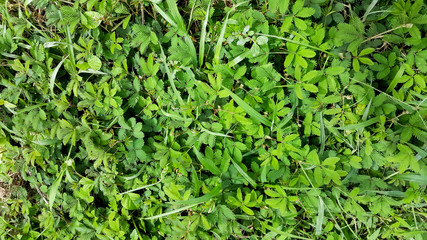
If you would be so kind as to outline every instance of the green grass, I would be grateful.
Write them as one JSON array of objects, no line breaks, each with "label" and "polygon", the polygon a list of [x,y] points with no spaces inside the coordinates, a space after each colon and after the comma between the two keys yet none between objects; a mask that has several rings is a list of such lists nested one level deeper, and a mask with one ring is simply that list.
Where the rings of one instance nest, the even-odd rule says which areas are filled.
[{"label": "green grass", "polygon": [[129,239],[133,240],[166,239],[427,239],[426,187],[427,183],[427,43],[427,5],[421,0],[395,1],[357,0],[334,1],[282,0],[240,1],[185,0],[121,1],[67,1],[36,0],[32,1],[4,1],[0,6],[0,210],[0,239]]}]

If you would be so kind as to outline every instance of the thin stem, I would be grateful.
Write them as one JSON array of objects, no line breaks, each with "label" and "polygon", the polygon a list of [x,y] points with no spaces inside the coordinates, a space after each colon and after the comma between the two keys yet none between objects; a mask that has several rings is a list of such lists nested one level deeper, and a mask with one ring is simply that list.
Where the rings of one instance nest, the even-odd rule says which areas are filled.
[{"label": "thin stem", "polygon": [[380,38],[384,37],[384,35],[395,30],[402,28],[412,28],[413,24],[403,24],[399,26],[392,29],[390,29],[388,30],[371,37],[363,41],[362,43],[364,43],[371,40]]}]

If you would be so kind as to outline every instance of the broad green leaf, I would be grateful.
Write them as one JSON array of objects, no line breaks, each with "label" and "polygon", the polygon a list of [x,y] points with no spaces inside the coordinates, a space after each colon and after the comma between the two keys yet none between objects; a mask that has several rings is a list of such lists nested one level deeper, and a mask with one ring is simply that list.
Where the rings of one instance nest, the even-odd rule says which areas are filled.
[{"label": "broad green leaf", "polygon": [[335,166],[335,164],[341,159],[338,157],[330,157],[326,159],[325,159],[322,164],[323,165]]},{"label": "broad green leaf", "polygon": [[308,91],[313,93],[317,93],[318,92],[318,88],[313,84],[309,84],[303,83],[302,85],[304,89]]},{"label": "broad green leaf", "polygon": [[294,89],[296,95],[299,99],[303,99],[303,95],[302,91],[301,84],[295,84]]},{"label": "broad green leaf", "polygon": [[360,52],[358,56],[360,57],[361,56],[367,55],[371,53],[376,49],[373,48],[368,48],[364,49]]},{"label": "broad green leaf", "polygon": [[101,68],[102,64],[101,60],[96,56],[91,56],[90,58],[89,56],[88,63],[89,65],[92,70],[97,71]]},{"label": "broad green leaf", "polygon": [[103,18],[103,14],[102,14],[98,12],[92,11],[88,11],[84,13],[84,15],[86,18],[87,23],[83,23],[86,27],[90,29],[94,29],[98,27],[100,24]]},{"label": "broad green leaf", "polygon": [[308,58],[312,58],[317,54],[314,51],[307,49],[302,49],[298,51],[298,54],[304,57]]},{"label": "broad green leaf", "polygon": [[337,66],[333,67],[326,68],[326,71],[325,69],[326,74],[331,75],[338,75],[344,72],[345,70],[345,68],[340,66]]},{"label": "broad green leaf", "polygon": [[354,58],[353,61],[353,68],[357,73],[360,69],[360,64],[358,59]]}]

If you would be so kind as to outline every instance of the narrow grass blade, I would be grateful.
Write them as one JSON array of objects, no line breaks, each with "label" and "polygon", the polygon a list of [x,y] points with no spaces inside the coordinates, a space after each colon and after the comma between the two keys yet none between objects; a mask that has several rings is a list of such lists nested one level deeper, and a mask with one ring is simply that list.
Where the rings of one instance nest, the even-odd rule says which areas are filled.
[{"label": "narrow grass blade", "polygon": [[337,57],[339,57],[332,53],[319,48],[314,46],[297,41],[287,38],[277,36],[273,35],[265,34],[257,34],[257,35],[269,37],[278,39],[282,40],[299,45],[304,46],[308,48],[309,48],[320,51],[332,56]]},{"label": "narrow grass blade", "polygon": [[370,14],[372,10],[375,6],[377,4],[378,0],[372,0],[372,1],[365,12],[364,17],[363,15],[362,21],[364,22],[369,14]]},{"label": "narrow grass blade", "polygon": [[177,90],[174,83],[174,77],[171,72],[168,65],[167,64],[167,60],[162,47],[160,43],[159,45],[161,50],[161,52],[160,56],[164,64],[165,68],[168,78],[170,84],[175,96],[180,104],[180,105],[184,105],[184,101],[182,99],[180,94]]},{"label": "narrow grass blade", "polygon": [[160,114],[173,119],[186,122],[192,122],[193,120],[189,118],[185,118],[175,114],[171,114],[166,112],[161,109],[160,112]]},{"label": "narrow grass blade", "polygon": [[191,9],[190,15],[187,26],[186,31],[187,32],[188,32],[192,22],[194,10],[195,8],[196,2],[195,0]]},{"label": "narrow grass blade", "polygon": [[188,35],[187,34],[184,38],[187,46],[189,47],[189,50],[191,54],[192,59],[193,67],[197,67],[197,60],[198,62],[197,56],[197,52],[193,42],[190,36]]},{"label": "narrow grass blade", "polygon": [[325,131],[325,126],[323,120],[323,112],[321,112],[320,115],[320,138],[321,144],[320,151],[320,155],[323,155],[325,147],[326,138]]},{"label": "narrow grass blade", "polygon": [[1,121],[0,122],[0,129],[6,130],[8,132],[17,136],[21,139],[25,141],[29,141],[21,138],[24,137],[18,132],[14,131],[16,130],[10,129]]},{"label": "narrow grass blade", "polygon": [[333,126],[325,119],[323,119],[325,123],[325,126],[329,132],[331,132],[336,137],[347,144],[350,147],[354,150],[355,148],[343,135]]},{"label": "narrow grass blade", "polygon": [[76,70],[76,66],[74,53],[74,49],[73,42],[71,37],[71,33],[68,24],[65,28],[66,32],[66,36],[68,44],[69,53],[70,59],[73,67],[73,71],[75,74]]},{"label": "narrow grass blade", "polygon": [[204,59],[205,49],[205,45],[206,37],[207,29],[206,31],[209,16],[210,4],[211,6],[211,1],[210,1],[206,10],[206,12],[204,20],[202,24],[201,33],[200,43],[199,48],[199,66],[202,67]]},{"label": "narrow grass blade", "polygon": [[228,64],[229,67],[232,67],[240,62],[246,58],[251,52],[252,51],[245,51],[245,52],[236,57],[231,61]]},{"label": "narrow grass blade", "polygon": [[349,125],[341,127],[339,127],[336,129],[343,130],[349,130],[360,129],[371,125],[379,121],[380,117],[378,116],[376,117],[363,122],[356,124]]},{"label": "narrow grass blade", "polygon": [[366,121],[369,113],[370,107],[372,102],[372,98],[371,98],[366,108],[362,117],[362,120],[365,121]]},{"label": "narrow grass blade", "polygon": [[227,14],[221,30],[219,38],[214,51],[214,64],[219,64],[220,53],[221,51],[222,46],[224,39],[225,32],[229,16],[230,12],[227,13]]},{"label": "narrow grass blade", "polygon": [[367,238],[367,240],[374,240],[378,239],[378,237],[382,229],[380,228],[378,229]]},{"label": "narrow grass blade", "polygon": [[[371,106],[372,100],[372,98],[371,98],[367,106],[366,107],[362,116],[362,121],[367,121],[368,115],[369,115],[369,111]],[[364,129],[364,127],[361,128],[360,127],[357,131],[357,134],[360,135],[363,133]]]},{"label": "narrow grass blade", "polygon": [[60,173],[58,177],[54,182],[51,187],[49,193],[49,206],[51,211],[54,203],[54,201],[58,192],[59,187],[62,180],[62,178],[65,172],[65,167]]},{"label": "narrow grass blade", "polygon": [[158,184],[162,181],[158,181],[158,182],[151,184],[146,185],[141,187],[130,190],[125,192],[119,193],[119,195],[124,195],[122,194],[130,193],[144,189]]},{"label": "narrow grass blade", "polygon": [[193,150],[196,156],[203,166],[213,174],[216,175],[220,175],[221,173],[220,169],[211,161],[210,160],[206,160],[204,156],[194,147],[193,146]]},{"label": "narrow grass blade", "polygon": [[175,205],[187,205],[198,204],[209,201],[210,200],[219,194],[222,188],[222,185],[220,185],[213,188],[208,194],[204,194],[206,195],[200,197],[182,201],[170,202],[168,203]]},{"label": "narrow grass blade", "polygon": [[186,30],[184,21],[180,13],[179,13],[177,5],[176,0],[166,0],[166,1],[168,8],[168,12],[170,12],[171,16],[176,24],[177,24],[178,28],[184,32]]},{"label": "narrow grass blade", "polygon": [[232,138],[232,136],[226,135],[227,134],[213,132],[204,128],[200,125],[199,125],[201,129],[202,132],[205,132],[211,135],[222,137]]},{"label": "narrow grass blade", "polygon": [[170,24],[174,27],[178,27],[178,24],[167,15],[158,5],[153,3],[153,5],[156,11]]},{"label": "narrow grass blade", "polygon": [[134,179],[140,175],[143,171],[144,169],[144,167],[142,167],[136,174],[129,176],[120,176],[118,177],[122,180],[128,181]]},{"label": "narrow grass blade", "polygon": [[100,71],[97,70],[97,71],[90,69],[86,70],[81,70],[77,73],[81,74],[79,73],[85,73],[99,75],[106,75],[107,73]]},{"label": "narrow grass blade", "polygon": [[427,151],[425,150],[423,150],[427,148],[426,144],[425,146],[424,149],[420,148],[410,143],[407,143],[411,148],[417,152],[417,155],[414,157],[418,160],[417,161],[421,159],[422,158],[423,158],[427,157]]},{"label": "narrow grass blade", "polygon": [[263,227],[271,231],[281,235],[281,236],[293,239],[298,239],[309,240],[309,238],[306,238],[291,234],[277,229],[271,226],[264,222],[261,222],[261,225],[263,225]]},{"label": "narrow grass blade", "polygon": [[319,195],[319,202],[318,213],[316,223],[315,231],[316,235],[320,235],[322,233],[322,229],[324,213],[324,205],[323,201]]},{"label": "narrow grass blade", "polygon": [[389,86],[386,90],[386,92],[391,92],[397,85],[401,77],[402,77],[405,70],[405,68],[403,64],[400,67],[399,71],[397,72],[392,81],[389,85]]},{"label": "narrow grass blade", "polygon": [[135,223],[134,219],[132,217],[132,223],[133,221],[134,228],[136,231],[138,235],[139,240],[143,240],[143,238],[140,233],[136,224]]},{"label": "narrow grass blade", "polygon": [[219,59],[222,46],[224,39],[224,37],[228,21],[229,15],[234,10],[241,5],[246,3],[249,1],[244,1],[246,2],[241,2],[237,4],[228,12],[227,11],[226,17],[221,30],[217,43],[215,47],[214,54],[214,64],[219,64]]},{"label": "narrow grass blade", "polygon": [[52,73],[51,78],[50,76],[49,87],[51,94],[51,96],[54,97],[54,93],[53,90],[55,82],[56,77],[59,70],[63,63],[67,58],[66,56],[65,58],[63,58],[61,62],[60,61],[58,65],[57,65]]},{"label": "narrow grass blade", "polygon": [[255,188],[257,185],[255,181],[240,167],[238,163],[236,163],[232,158],[232,162],[234,166],[243,177]]},{"label": "narrow grass blade", "polygon": [[143,218],[145,220],[151,220],[165,217],[172,214],[178,213],[182,211],[186,210],[195,206],[199,205],[200,203],[196,204],[195,204],[179,208],[162,214],[156,215],[151,217]]},{"label": "narrow grass blade", "polygon": [[271,128],[272,124],[270,121],[255,110],[242,99],[227,88],[223,86],[223,87],[225,90],[233,99],[245,112],[251,116],[254,120],[267,126]]},{"label": "narrow grass blade", "polygon": [[413,182],[423,185],[427,185],[427,176],[423,175],[415,174],[400,174],[402,175],[397,175],[392,177],[393,179],[397,179],[402,180]]},{"label": "narrow grass blade", "polygon": [[294,94],[293,102],[291,110],[287,115],[277,126],[278,130],[280,127],[280,129],[288,123],[292,118],[294,114],[295,110],[298,105],[299,100],[298,99]]},{"label": "narrow grass blade", "polygon": [[34,105],[21,109],[16,111],[18,114],[21,113],[33,110],[34,109],[44,106],[45,106],[49,103],[40,103],[35,105]]},{"label": "narrow grass blade", "polygon": [[394,197],[405,198],[405,193],[401,191],[371,191],[373,192],[384,195]]}]

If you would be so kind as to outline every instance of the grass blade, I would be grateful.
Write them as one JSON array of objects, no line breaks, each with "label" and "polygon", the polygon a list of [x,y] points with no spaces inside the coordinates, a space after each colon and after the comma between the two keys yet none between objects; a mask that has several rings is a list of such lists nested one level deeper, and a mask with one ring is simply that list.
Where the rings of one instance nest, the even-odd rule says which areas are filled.
[{"label": "grass blade", "polygon": [[227,13],[227,14],[221,30],[219,38],[214,51],[214,64],[219,64],[219,59],[222,46],[224,39],[225,32],[229,16],[230,12]]},{"label": "grass blade", "polygon": [[179,208],[162,214],[156,215],[151,217],[143,218],[145,220],[151,220],[165,217],[166,216],[180,212],[188,209],[195,206],[199,205],[200,203],[196,204],[195,204]]},{"label": "grass blade", "polygon": [[48,103],[38,103],[40,104],[36,104],[22,109],[15,111],[19,114],[25,112],[30,111],[34,109],[48,105]]},{"label": "grass blade", "polygon": [[323,120],[323,112],[321,112],[320,115],[320,138],[321,144],[320,151],[320,155],[323,155],[325,147],[326,138],[325,131],[325,126]]},{"label": "grass blade", "polygon": [[394,197],[405,198],[405,193],[401,191],[371,191],[373,192],[384,195]]},{"label": "grass blade", "polygon": [[180,105],[184,105],[184,101],[182,99],[180,94],[177,90],[174,83],[174,77],[171,72],[168,65],[167,64],[167,60],[162,47],[160,43],[159,45],[161,50],[161,52],[160,56],[164,64],[165,68],[168,78],[170,84],[175,96],[180,104]]},{"label": "grass blade", "polygon": [[191,54],[192,59],[193,67],[197,67],[197,60],[198,62],[197,56],[197,52],[193,42],[190,36],[188,35],[187,35],[184,37],[186,45],[189,47],[189,50]]},{"label": "grass blade", "polygon": [[161,109],[160,112],[160,114],[173,119],[186,122],[186,123],[190,122],[190,124],[193,120],[189,118],[185,118],[180,116],[176,114],[171,114],[166,112]]},{"label": "grass blade", "polygon": [[247,1],[236,4],[229,12],[227,12],[225,20],[222,27],[218,41],[215,47],[214,54],[214,64],[219,64],[219,59],[222,46],[224,39],[225,31],[227,26],[229,15],[234,10],[241,5],[247,3]]},{"label": "grass blade", "polygon": [[204,128],[200,125],[199,125],[201,129],[202,132],[205,132],[211,135],[222,137],[232,138],[232,136],[226,135],[227,134],[213,132],[209,130]]},{"label": "grass blade", "polygon": [[360,129],[371,125],[379,121],[380,117],[378,116],[376,117],[363,122],[356,124],[349,125],[341,127],[339,127],[336,129],[343,130],[349,130]]},{"label": "grass blade", "polygon": [[168,203],[175,205],[189,205],[198,204],[209,201],[211,199],[219,194],[222,188],[222,185],[220,185],[213,188],[208,194],[204,194],[206,195],[200,197],[182,201],[170,202]]},{"label": "grass blade", "polygon": [[232,162],[234,166],[243,177],[255,188],[257,185],[255,181],[240,167],[238,163],[236,163],[232,158]]},{"label": "grass blade", "polygon": [[325,119],[323,119],[326,124],[325,125],[325,126],[329,132],[331,132],[336,137],[347,144],[350,147],[354,150],[355,148],[348,140],[348,139],[343,136],[336,128]]},{"label": "grass blade", "polygon": [[230,90],[227,88],[223,86],[223,87],[226,91],[240,107],[256,121],[259,123],[261,123],[269,127],[273,126],[272,125],[272,124],[268,119],[263,116],[240,98],[240,97],[235,94]]},{"label": "grass blade", "polygon": [[300,42],[287,38],[277,36],[273,35],[265,34],[258,34],[256,35],[264,36],[272,38],[274,38],[282,40],[299,45],[304,46],[308,48],[309,48],[320,51],[332,56],[337,57],[339,57],[330,52],[326,51],[314,46]]},{"label": "grass blade", "polygon": [[422,158],[423,158],[427,157],[427,151],[425,150],[427,146],[424,147],[424,149],[418,147],[410,143],[407,143],[411,148],[417,152],[417,155],[415,157],[417,161],[421,159]]},{"label": "grass blade", "polygon": [[291,234],[277,229],[271,226],[264,222],[261,222],[261,225],[263,225],[263,227],[275,233],[279,234],[284,237],[286,238],[301,239],[305,240],[309,240],[309,238],[306,238]]},{"label": "grass blade", "polygon": [[170,24],[174,27],[178,27],[178,24],[167,15],[158,5],[153,3],[153,5],[156,11]]},{"label": "grass blade", "polygon": [[200,43],[199,50],[199,66],[202,67],[204,58],[205,50],[206,32],[207,22],[208,24],[209,13],[211,2],[212,1],[210,1],[206,10],[206,12],[204,20],[202,24],[201,33]]},{"label": "grass blade", "polygon": [[389,85],[389,86],[386,90],[386,92],[391,92],[397,85],[399,81],[403,75],[403,74],[405,70],[403,63],[400,67],[399,71],[397,72],[392,81]]},{"label": "grass blade", "polygon": [[232,67],[240,62],[246,58],[251,52],[252,51],[247,51],[243,53],[236,57],[231,61],[227,64],[230,67]]},{"label": "grass blade", "polygon": [[60,173],[58,177],[54,182],[51,187],[49,193],[49,206],[51,211],[54,203],[54,201],[58,192],[59,186],[62,180],[62,178],[65,172],[65,167]]},{"label": "grass blade", "polygon": [[55,82],[56,77],[59,70],[63,63],[67,58],[66,56],[65,59],[64,57],[55,68],[51,75],[49,83],[49,87],[52,97],[54,97],[54,93],[53,90]]},{"label": "grass blade", "polygon": [[171,13],[171,16],[176,24],[177,24],[178,28],[184,32],[186,32],[185,24],[183,19],[177,8],[176,0],[166,0],[166,1],[168,8],[167,10]]},{"label": "grass blade", "polygon": [[322,227],[324,214],[324,205],[323,201],[319,195],[319,201],[318,214],[316,222],[316,228],[315,226],[316,235],[320,235],[322,231]]},{"label": "grass blade", "polygon": [[285,118],[281,121],[280,122],[277,126],[278,129],[280,129],[288,123],[292,118],[295,112],[296,107],[297,107],[299,102],[298,98],[294,95],[293,96],[292,102],[295,102],[292,105],[291,111],[289,112]]},{"label": "grass blade", "polygon": [[122,194],[130,193],[144,189],[158,184],[162,181],[160,179],[158,182],[151,184],[146,185],[141,187],[130,190],[125,192],[119,193],[119,195],[124,195]]},{"label": "grass blade", "polygon": [[220,169],[211,161],[210,160],[206,160],[204,156],[194,147],[193,148],[194,152],[196,156],[203,166],[213,174],[216,175],[220,175],[221,173]]},{"label": "grass blade", "polygon": [[427,185],[427,176],[423,175],[415,174],[400,174],[402,175],[398,175],[391,177],[394,179],[403,180],[417,183],[423,185]]},{"label": "grass blade", "polygon": [[371,98],[368,105],[367,106],[362,117],[362,120],[365,121],[366,121],[369,113],[370,107],[372,102],[372,98]]},{"label": "grass blade", "polygon": [[365,12],[365,13],[362,19],[363,23],[365,21],[367,17],[375,6],[377,4],[378,0],[372,0],[372,1]]},{"label": "grass blade", "polygon": [[129,181],[136,178],[137,177],[143,172],[144,168],[142,167],[137,173],[130,176],[119,176],[119,178],[123,181]]}]

